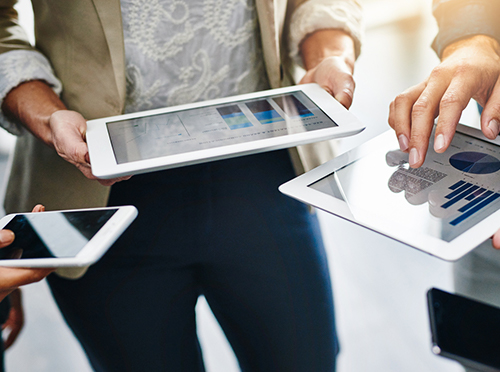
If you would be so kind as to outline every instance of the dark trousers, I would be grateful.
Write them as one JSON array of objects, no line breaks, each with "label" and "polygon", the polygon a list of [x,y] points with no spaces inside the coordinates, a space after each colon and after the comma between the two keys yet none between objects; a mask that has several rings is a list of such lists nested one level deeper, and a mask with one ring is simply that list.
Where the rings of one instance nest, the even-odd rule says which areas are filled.
[{"label": "dark trousers", "polygon": [[54,296],[66,319],[85,349],[96,371],[204,371],[202,357],[196,333],[194,308],[199,296],[204,295],[234,350],[243,371],[330,372],[335,370],[335,357],[338,351],[334,320],[332,292],[326,257],[316,217],[310,214],[306,206],[279,193],[277,186],[295,176],[285,150],[136,176],[112,187],[110,205],[134,204],[139,210],[138,218],[106,255],[79,280],[73,281],[50,275],[49,282]]}]

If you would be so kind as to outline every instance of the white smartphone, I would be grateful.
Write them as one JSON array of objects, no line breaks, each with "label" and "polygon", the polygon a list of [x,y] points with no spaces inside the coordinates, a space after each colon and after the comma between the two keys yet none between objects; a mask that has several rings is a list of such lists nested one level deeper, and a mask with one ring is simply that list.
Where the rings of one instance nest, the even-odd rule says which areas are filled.
[{"label": "white smartphone", "polygon": [[0,220],[0,229],[7,229],[13,231],[15,235],[15,240],[11,245],[0,249],[0,266],[17,267],[81,267],[90,265],[98,261],[139,214],[134,206],[120,206],[115,207],[52,211],[37,213],[31,213],[9,214]]}]

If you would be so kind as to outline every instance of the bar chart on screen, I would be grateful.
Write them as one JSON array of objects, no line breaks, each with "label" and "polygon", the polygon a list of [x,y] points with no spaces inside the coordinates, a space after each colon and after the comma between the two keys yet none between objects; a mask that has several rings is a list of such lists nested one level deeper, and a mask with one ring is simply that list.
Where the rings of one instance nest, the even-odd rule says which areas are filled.
[{"label": "bar chart on screen", "polygon": [[461,180],[448,188],[452,191],[444,197],[449,200],[440,206],[442,208],[447,209],[456,204],[465,200],[466,204],[457,209],[461,214],[450,222],[451,225],[455,226],[464,221],[473,215],[489,206],[500,197],[500,194],[486,188]]}]

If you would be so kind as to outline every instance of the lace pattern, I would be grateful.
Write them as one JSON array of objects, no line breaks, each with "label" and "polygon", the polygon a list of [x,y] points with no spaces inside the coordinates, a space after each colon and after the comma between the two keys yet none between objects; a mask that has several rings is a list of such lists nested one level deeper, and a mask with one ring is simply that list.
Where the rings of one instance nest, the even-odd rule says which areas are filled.
[{"label": "lace pattern", "polygon": [[256,10],[254,0],[121,0],[123,21],[127,70],[127,98],[125,112],[131,112],[204,100],[265,89],[268,87],[262,56]]}]

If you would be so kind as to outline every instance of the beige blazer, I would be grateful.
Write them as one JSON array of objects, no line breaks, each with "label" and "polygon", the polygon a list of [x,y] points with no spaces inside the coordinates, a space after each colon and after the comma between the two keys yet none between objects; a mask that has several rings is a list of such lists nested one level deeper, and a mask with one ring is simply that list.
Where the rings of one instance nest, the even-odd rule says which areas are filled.
[{"label": "beige blazer", "polygon": [[[69,109],[80,112],[87,119],[117,115],[123,113],[126,91],[124,46],[120,4],[119,0],[32,0],[35,19],[36,48],[48,57],[56,74],[63,84],[62,99]],[[97,182],[86,179],[75,167],[61,159],[53,150],[47,147],[27,132],[18,138],[12,159],[11,170],[5,197],[5,210],[9,212],[30,211],[36,203],[42,203],[49,209],[94,207],[106,205],[110,188],[102,186]],[[291,16],[296,8],[308,0],[256,0],[265,62],[269,81],[273,88],[291,82],[286,40],[282,36],[287,34]],[[17,0],[0,0],[0,53],[18,49],[30,49],[28,38],[18,23],[13,6]],[[298,171],[311,168],[333,156],[331,145],[324,143],[291,150],[292,159]]]}]

